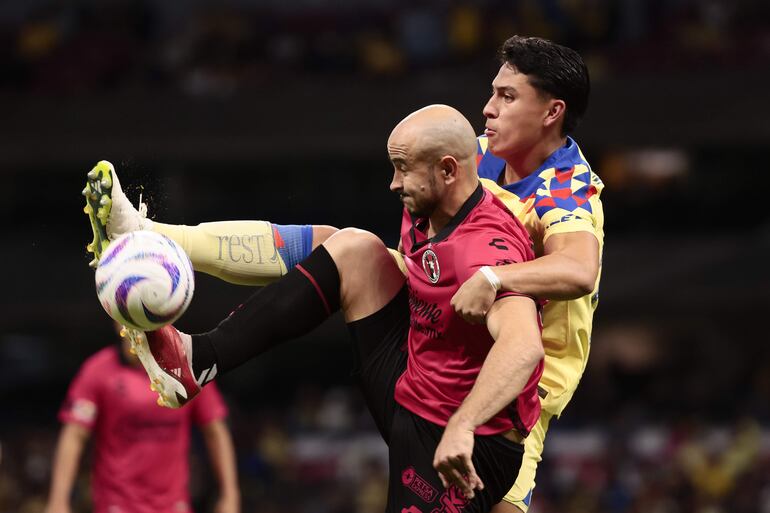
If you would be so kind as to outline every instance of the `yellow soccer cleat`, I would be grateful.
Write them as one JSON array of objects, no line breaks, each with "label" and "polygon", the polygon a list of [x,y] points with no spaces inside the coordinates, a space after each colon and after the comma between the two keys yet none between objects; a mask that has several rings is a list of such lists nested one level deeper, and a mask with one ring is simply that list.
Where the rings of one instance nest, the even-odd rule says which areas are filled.
[{"label": "yellow soccer cleat", "polygon": [[102,254],[109,244],[109,238],[107,232],[107,223],[109,219],[112,204],[111,199],[113,183],[112,178],[114,171],[112,164],[107,161],[101,161],[87,174],[87,183],[81,194],[86,198],[86,204],[83,211],[88,215],[93,233],[93,241],[86,246],[87,251],[94,254],[94,258],[89,265],[95,267]]},{"label": "yellow soccer cleat", "polygon": [[93,234],[93,241],[87,245],[86,250],[94,255],[94,259],[88,264],[95,268],[111,240],[125,233],[148,228],[151,222],[146,219],[146,205],[140,202],[138,211],[131,203],[123,192],[113,165],[105,159],[97,163],[87,175],[87,183],[81,194],[86,198],[84,212],[88,215]]}]

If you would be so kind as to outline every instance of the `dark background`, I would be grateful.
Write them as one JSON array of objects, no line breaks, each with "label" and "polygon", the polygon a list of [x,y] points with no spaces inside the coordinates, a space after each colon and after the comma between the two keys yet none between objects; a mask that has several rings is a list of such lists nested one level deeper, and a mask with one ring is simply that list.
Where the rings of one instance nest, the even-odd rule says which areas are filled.
[{"label": "dark background", "polygon": [[[190,224],[213,220],[250,219],[363,227],[376,232],[389,244],[396,244],[401,205],[387,189],[391,173],[384,146],[391,127],[412,110],[433,102],[458,107],[480,132],[500,42],[514,33],[545,36],[577,49],[590,67],[593,87],[588,113],[575,137],[605,185],[606,241],[600,299],[587,374],[563,417],[552,425],[531,511],[770,512],[770,359],[766,322],[770,309],[770,217],[767,213],[770,178],[765,165],[770,144],[770,10],[766,2],[699,0],[400,1],[394,0],[209,1],[159,2],[35,0],[0,4],[0,208],[3,273],[0,300],[0,512],[39,512],[46,493],[58,407],[78,366],[90,354],[114,340],[109,323],[96,300],[84,245],[91,237],[80,194],[86,172],[100,159],[112,160],[132,201],[141,193],[154,220]],[[244,497],[244,511],[379,512],[385,453],[349,380],[348,338],[342,322],[336,318],[317,331],[227,375],[220,383],[231,408]],[[198,274],[194,302],[178,327],[193,332],[211,328],[252,291]],[[196,449],[192,490],[200,511],[208,511],[215,487]],[[86,470],[75,496],[76,509],[88,504]]]}]

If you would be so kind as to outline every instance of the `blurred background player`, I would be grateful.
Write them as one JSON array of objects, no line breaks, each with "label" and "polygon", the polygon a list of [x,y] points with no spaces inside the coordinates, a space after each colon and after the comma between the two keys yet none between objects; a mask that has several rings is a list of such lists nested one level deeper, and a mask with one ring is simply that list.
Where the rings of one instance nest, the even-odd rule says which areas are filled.
[{"label": "blurred background player", "polygon": [[188,487],[190,438],[193,424],[200,428],[219,487],[219,496],[214,509],[215,513],[239,513],[240,499],[233,443],[225,420],[227,409],[217,387],[208,387],[183,409],[173,410],[158,406],[156,396],[150,389],[148,379],[137,358],[129,352],[129,341],[121,336],[118,343],[102,349],[85,361],[71,384],[59,414],[62,426],[54,457],[50,490],[46,513],[70,513],[71,494],[82,455],[89,439],[94,437],[91,491],[94,513],[181,513],[191,511]]},{"label": "blurred background player", "polygon": [[[513,36],[501,46],[499,54],[501,65],[492,83],[492,94],[483,111],[487,119],[485,134],[478,138],[479,175],[485,187],[494,193],[523,223],[535,245],[536,260],[512,264],[500,260],[494,268],[502,289],[550,300],[543,311],[545,367],[539,390],[543,405],[541,419],[527,438],[525,457],[517,483],[499,507],[501,511],[527,511],[531,500],[537,465],[541,461],[544,439],[551,417],[561,415],[577,387],[588,360],[593,314],[598,304],[598,291],[604,233],[604,218],[600,195],[603,185],[569,134],[576,129],[587,108],[590,89],[589,73],[578,52],[541,38]],[[104,192],[113,199],[101,218],[91,217],[96,236],[95,246],[116,235],[136,229],[150,229],[168,235],[183,246],[197,269],[234,283],[261,284],[284,275],[287,263],[297,263],[335,230],[327,226],[284,227],[261,221],[234,221],[185,226],[163,224],[145,219],[130,205],[115,178],[117,189]],[[460,288],[452,302],[456,312],[470,322],[483,322],[497,292],[479,271]],[[98,187],[97,182],[106,175],[111,183],[115,175],[110,163],[102,162],[95,167],[85,192],[87,196]],[[100,197],[92,195],[94,206]]]}]

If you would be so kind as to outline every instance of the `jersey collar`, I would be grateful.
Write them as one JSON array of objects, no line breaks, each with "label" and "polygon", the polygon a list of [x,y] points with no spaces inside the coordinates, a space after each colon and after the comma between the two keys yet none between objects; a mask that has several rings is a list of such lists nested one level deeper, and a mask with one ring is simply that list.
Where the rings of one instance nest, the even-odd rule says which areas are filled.
[{"label": "jersey collar", "polygon": [[426,229],[428,220],[425,218],[418,218],[412,217],[412,226],[410,233],[414,251],[418,250],[423,246],[430,243],[436,243],[448,238],[451,234],[465,219],[473,209],[482,199],[484,194],[484,190],[480,182],[471,195],[464,203],[457,213],[452,218],[447,225],[443,228],[433,237],[418,243],[416,240],[416,230],[422,230]]},{"label": "jersey collar", "polygon": [[514,193],[520,188],[524,187],[530,177],[538,177],[542,171],[551,168],[562,169],[571,167],[578,163],[585,163],[577,144],[572,137],[567,136],[565,144],[551,153],[541,165],[528,176],[514,183],[503,185],[505,169],[505,161],[487,150],[483,155],[479,167],[479,173],[480,177],[493,180],[502,187]]}]

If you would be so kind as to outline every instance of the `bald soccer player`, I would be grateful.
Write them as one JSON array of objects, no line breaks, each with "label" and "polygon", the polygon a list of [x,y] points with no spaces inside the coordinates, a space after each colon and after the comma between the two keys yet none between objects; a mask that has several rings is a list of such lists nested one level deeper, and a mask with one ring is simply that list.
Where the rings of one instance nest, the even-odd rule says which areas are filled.
[{"label": "bald soccer player", "polygon": [[179,406],[197,394],[202,386],[279,343],[305,334],[338,310],[342,310],[353,340],[356,376],[377,425],[390,450],[390,480],[387,512],[488,511],[507,493],[516,479],[523,452],[523,441],[541,413],[536,386],[543,369],[537,299],[508,291],[498,294],[483,325],[466,324],[449,305],[459,286],[477,271],[485,272],[498,261],[523,262],[534,258],[528,234],[512,214],[480,184],[476,169],[476,138],[470,123],[454,108],[435,104],[410,114],[393,129],[387,145],[394,172],[390,187],[404,203],[401,238],[407,274],[402,272],[381,240],[371,233],[350,228],[335,233],[279,281],[260,290],[211,332],[189,336],[169,326],[155,332],[133,333],[135,349],[167,406]]}]

